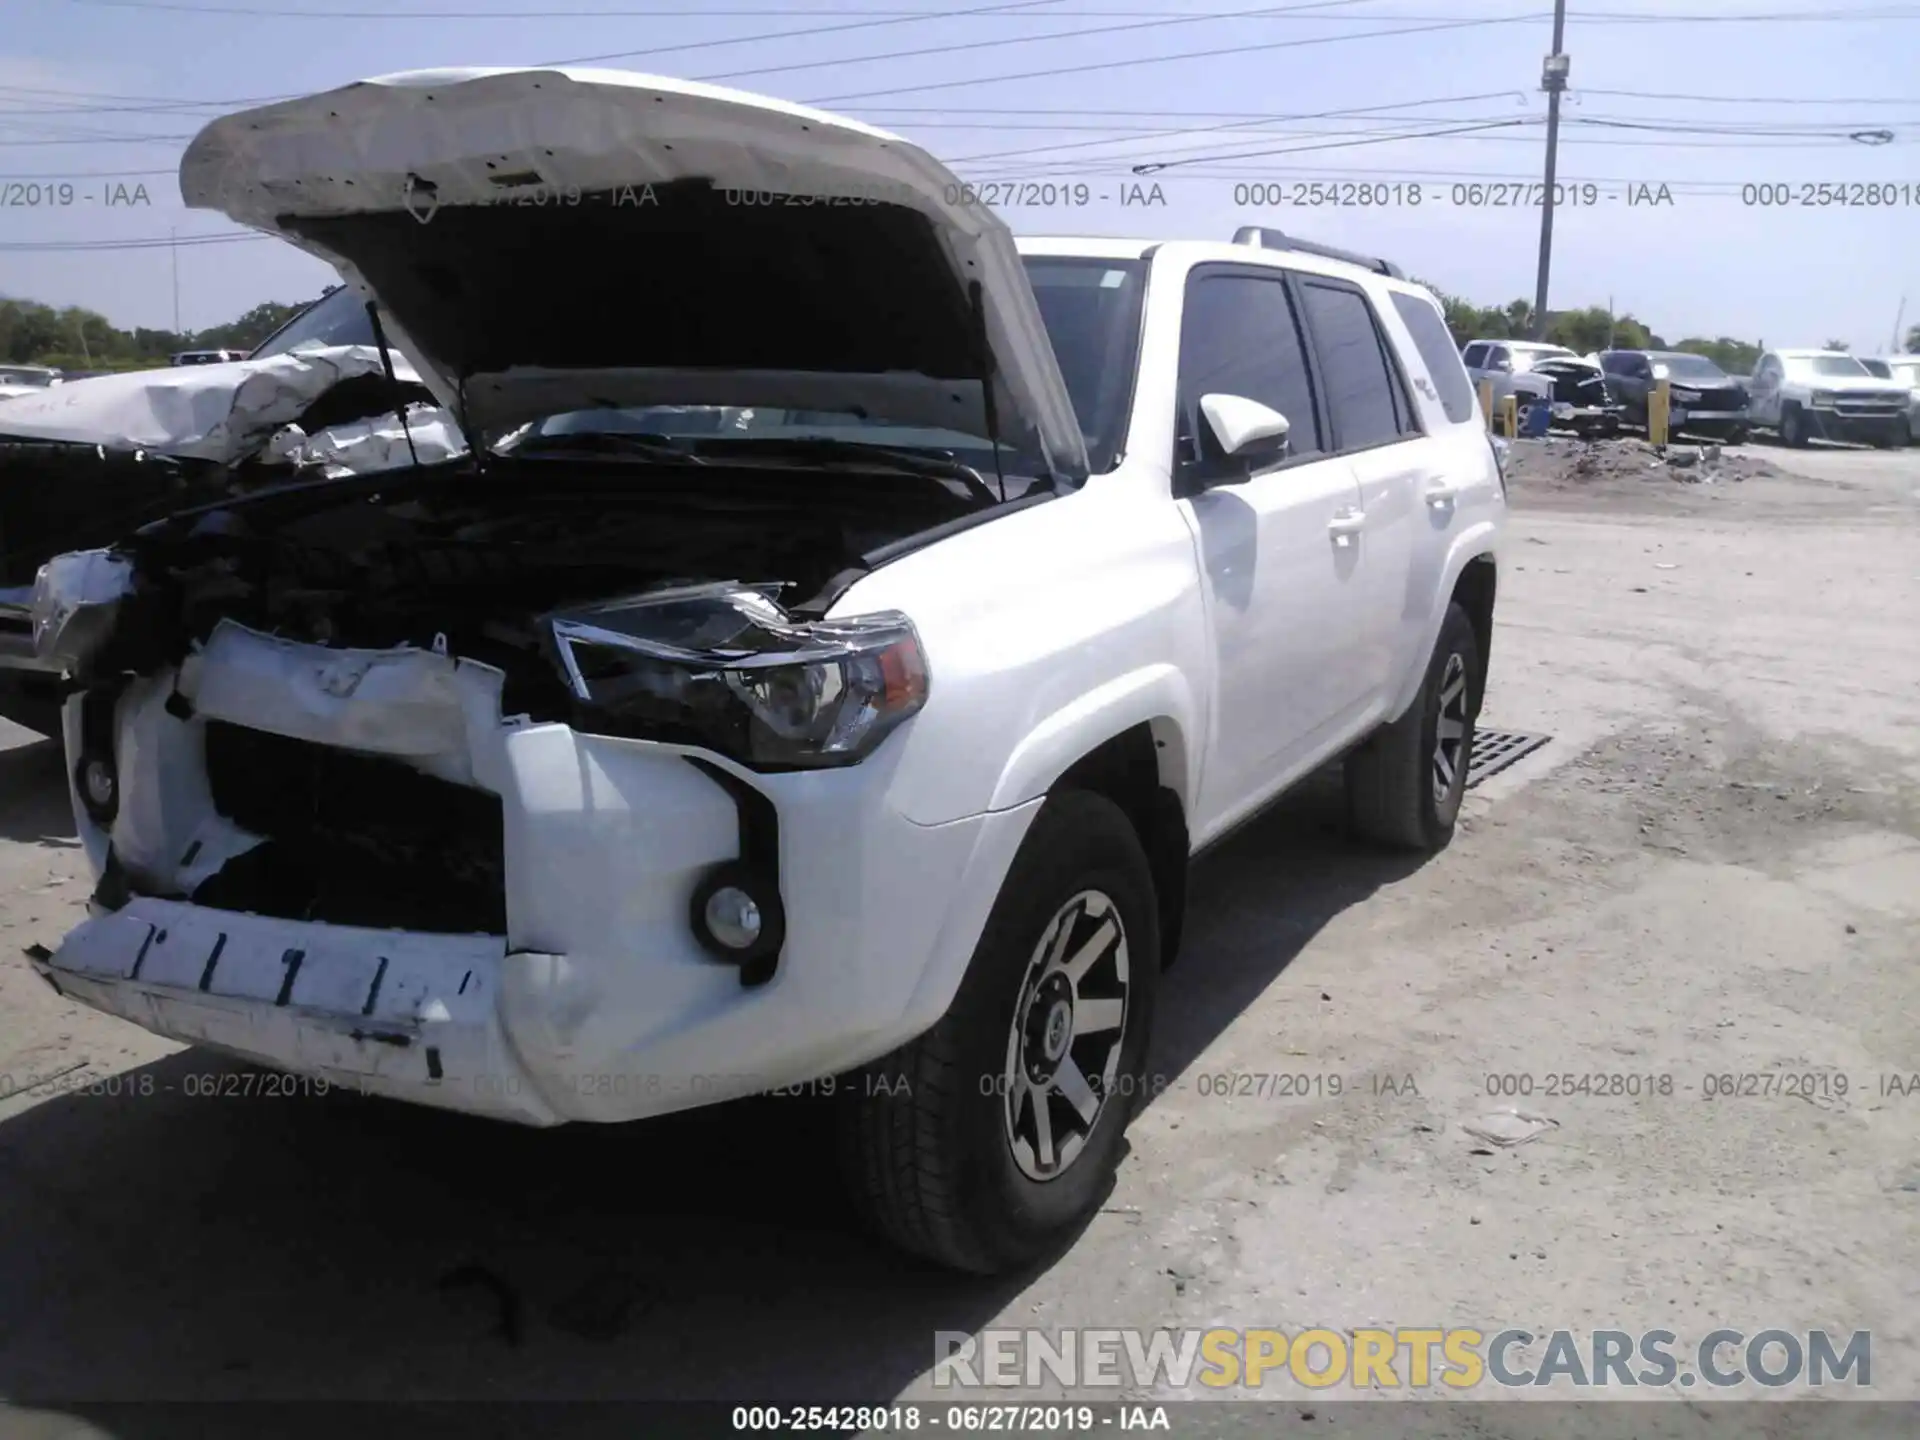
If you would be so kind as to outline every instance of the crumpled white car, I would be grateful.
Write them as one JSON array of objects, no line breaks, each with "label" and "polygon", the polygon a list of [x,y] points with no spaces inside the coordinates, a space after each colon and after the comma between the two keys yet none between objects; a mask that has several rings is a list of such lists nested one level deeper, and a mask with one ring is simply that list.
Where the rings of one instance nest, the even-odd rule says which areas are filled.
[{"label": "crumpled white car", "polygon": [[99,876],[88,919],[33,962],[61,994],[168,1035],[376,1094],[537,1125],[634,1119],[771,1089],[833,1092],[854,1196],[892,1240],[951,1266],[987,1272],[1027,1263],[1071,1234],[1100,1204],[1143,1094],[1158,973],[1178,948],[1187,861],[1325,762],[1344,759],[1356,829],[1415,851],[1447,844],[1462,800],[1486,668],[1506,489],[1438,302],[1388,264],[1257,233],[1248,241],[1015,240],[948,169],[899,136],[797,105],[659,76],[545,69],[395,75],[212,122],[181,164],[186,202],[285,237],[335,266],[469,442],[465,456],[201,505],[47,566],[33,597],[37,651],[73,681],[62,719],[79,836]]}]

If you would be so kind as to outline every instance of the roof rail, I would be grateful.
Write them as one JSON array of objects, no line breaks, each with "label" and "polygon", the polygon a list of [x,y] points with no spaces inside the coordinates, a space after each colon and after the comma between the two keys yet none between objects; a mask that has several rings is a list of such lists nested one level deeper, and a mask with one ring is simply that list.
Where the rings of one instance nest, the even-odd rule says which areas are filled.
[{"label": "roof rail", "polygon": [[1276,230],[1253,226],[1242,226],[1234,232],[1233,243],[1252,245],[1267,249],[1296,251],[1353,264],[1392,278],[1405,280],[1405,275],[1398,267],[1386,260],[1300,239]]}]

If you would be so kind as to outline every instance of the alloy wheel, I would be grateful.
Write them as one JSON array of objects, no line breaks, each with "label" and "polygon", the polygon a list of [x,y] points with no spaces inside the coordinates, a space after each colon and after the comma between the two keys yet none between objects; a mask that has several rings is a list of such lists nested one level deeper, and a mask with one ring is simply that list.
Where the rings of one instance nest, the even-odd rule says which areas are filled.
[{"label": "alloy wheel", "polygon": [[1014,1160],[1024,1175],[1038,1183],[1056,1179],[1076,1161],[1111,1098],[1120,1066],[1131,992],[1127,935],[1119,907],[1103,892],[1088,889],[1074,896],[1057,910],[1032,951],[1010,1028],[1002,1085],[1004,1129]]},{"label": "alloy wheel", "polygon": [[1468,698],[1467,669],[1464,659],[1457,651],[1448,655],[1441,677],[1435,745],[1432,760],[1432,782],[1436,808],[1445,806],[1456,782],[1467,763]]}]

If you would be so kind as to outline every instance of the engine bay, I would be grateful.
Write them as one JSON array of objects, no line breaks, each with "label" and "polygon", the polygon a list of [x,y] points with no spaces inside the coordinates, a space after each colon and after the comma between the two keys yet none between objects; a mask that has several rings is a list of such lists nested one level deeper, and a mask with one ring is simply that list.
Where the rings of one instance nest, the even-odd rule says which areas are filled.
[{"label": "engine bay", "polygon": [[565,719],[570,698],[550,653],[542,617],[561,609],[669,586],[724,581],[775,587],[782,606],[825,609],[835,582],[858,576],[873,550],[980,511],[980,501],[941,481],[923,476],[767,465],[671,467],[498,459],[479,472],[468,463],[291,487],[160,521],[118,548],[134,562],[134,586],[98,659],[97,672],[149,673],[177,663],[224,618],[281,638],[345,648],[419,647],[491,665],[507,675],[502,709],[538,719]]}]

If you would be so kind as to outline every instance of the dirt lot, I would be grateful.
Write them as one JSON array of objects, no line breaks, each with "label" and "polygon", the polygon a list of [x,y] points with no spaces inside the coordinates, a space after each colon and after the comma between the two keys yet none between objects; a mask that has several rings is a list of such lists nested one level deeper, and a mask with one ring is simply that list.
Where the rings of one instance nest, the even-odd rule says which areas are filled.
[{"label": "dirt lot", "polygon": [[[0,963],[0,1072],[65,1078],[0,1108],[0,1393],[61,1417],[80,1399],[441,1396],[877,1400],[929,1390],[934,1331],[1006,1325],[1357,1327],[1371,1324],[1626,1330],[1871,1330],[1876,1397],[1920,1400],[1920,1093],[1900,1094],[1920,1051],[1920,453],[1754,448],[1749,478],[1684,479],[1649,466],[1520,460],[1485,726],[1552,734],[1550,745],[1473,792],[1456,845],[1420,867],[1379,860],[1339,838],[1323,787],[1311,787],[1201,864],[1184,958],[1165,997],[1157,1062],[1169,1089],[1143,1113],[1110,1205],[1066,1256],[1037,1276],[1000,1283],[960,1282],[904,1264],[851,1230],[818,1148],[823,1116],[798,1102],[767,1102],[615,1131],[524,1132],[371,1102],[200,1096],[200,1078],[229,1067],[61,1002],[19,963]],[[57,752],[17,734],[0,757],[0,939],[51,944],[79,917],[88,882],[64,806]],[[1461,1128],[1506,1105],[1555,1122],[1531,1144],[1491,1147]],[[1308,1076],[1308,1095],[1221,1097],[1212,1076]],[[1796,1091],[1706,1099],[1713,1076],[1794,1075]],[[143,1099],[61,1089],[118,1073],[154,1091]],[[1559,1077],[1643,1077],[1637,1097]]]}]

